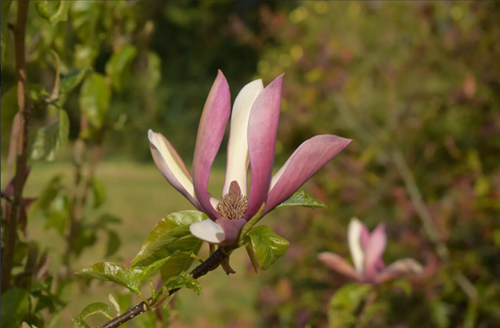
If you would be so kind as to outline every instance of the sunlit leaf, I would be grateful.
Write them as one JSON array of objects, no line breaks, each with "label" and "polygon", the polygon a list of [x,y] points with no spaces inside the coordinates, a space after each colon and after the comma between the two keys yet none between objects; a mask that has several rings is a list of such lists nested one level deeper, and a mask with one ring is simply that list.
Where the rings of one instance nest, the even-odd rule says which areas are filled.
[{"label": "sunlit leaf", "polygon": [[75,273],[82,277],[92,279],[96,279],[104,281],[108,281],[113,282],[128,288],[132,292],[139,295],[140,293],[140,281],[132,271],[120,265],[114,263],[108,262],[101,262],[95,264],[91,266],[80,270]]},{"label": "sunlit leaf", "polygon": [[70,1],[61,0],[57,1],[50,1],[44,0],[46,1],[38,1],[36,4],[36,8],[40,16],[46,19],[53,25],[57,24],[58,22],[62,22],[67,21],[68,15],[68,11],[71,5]]},{"label": "sunlit leaf", "polygon": [[254,227],[248,234],[251,240],[252,248],[253,246],[258,263],[263,270],[265,270],[273,264],[283,255],[284,255],[289,245],[288,241],[274,232],[268,225]]},{"label": "sunlit leaf", "polygon": [[61,109],[58,112],[59,120],[51,125],[47,127],[40,128],[37,132],[32,148],[31,157],[34,160],[45,160],[50,161],[54,160],[58,152],[64,148],[68,140],[69,132],[69,119],[65,110]]},{"label": "sunlit leaf", "polygon": [[170,278],[164,285],[168,290],[172,290],[178,288],[187,288],[193,290],[196,294],[201,295],[202,293],[202,288],[198,281],[190,276],[187,272],[182,272],[178,275]]},{"label": "sunlit leaf", "polygon": [[315,198],[311,195],[304,191],[297,191],[291,196],[289,198],[279,205],[276,207],[289,206],[300,206],[313,209],[322,208],[326,207],[327,206],[320,201]]},{"label": "sunlit leaf", "polygon": [[81,111],[83,112],[90,122],[95,128],[99,128],[103,125],[109,106],[111,93],[103,75],[96,73],[94,73],[85,79],[80,92],[79,103]]},{"label": "sunlit leaf", "polygon": [[[168,253],[168,248],[173,246],[177,249],[183,245],[185,245],[184,249],[187,251],[193,251],[188,247],[194,247],[190,238],[186,240],[181,240],[183,237],[190,236],[189,226],[193,223],[202,221],[208,217],[204,213],[196,211],[183,211],[179,212],[173,213],[164,218],[155,226],[146,239],[139,253],[132,262],[132,267],[137,266],[145,266],[157,261],[165,258],[165,254],[160,253],[166,250]],[[176,242],[180,243],[176,246],[172,244]]]},{"label": "sunlit leaf", "polygon": [[20,288],[13,288],[9,289],[2,294],[1,300],[1,304],[0,319],[2,324],[2,328],[16,328],[20,327],[23,320],[23,316],[27,314],[29,310],[29,293],[27,290]]},{"label": "sunlit leaf", "polygon": [[351,326],[357,322],[356,310],[372,289],[373,288],[369,285],[353,283],[354,284],[347,284],[338,289],[331,299],[328,311],[329,325],[330,328],[338,328]]},{"label": "sunlit leaf", "polygon": [[109,319],[113,319],[112,315],[111,315],[109,306],[106,304],[102,302],[98,302],[90,304],[83,309],[79,316],[82,319],[84,319],[91,315],[97,314],[99,313],[108,318]]},{"label": "sunlit leaf", "polygon": [[116,91],[120,92],[123,86],[123,82],[127,80],[127,79],[130,74],[130,65],[137,54],[137,48],[131,45],[126,45],[111,56],[105,67],[106,73],[111,79],[113,86]]}]

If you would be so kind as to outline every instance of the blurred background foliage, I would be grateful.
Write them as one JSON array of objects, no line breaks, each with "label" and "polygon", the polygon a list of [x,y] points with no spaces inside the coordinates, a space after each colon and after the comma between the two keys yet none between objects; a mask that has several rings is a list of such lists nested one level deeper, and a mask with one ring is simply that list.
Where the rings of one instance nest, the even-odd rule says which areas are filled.
[{"label": "blurred background foliage", "polygon": [[[329,206],[323,211],[281,209],[266,219],[274,230],[292,243],[286,255],[272,269],[254,276],[243,258],[234,266],[239,273],[226,279],[221,270],[202,281],[205,293],[201,298],[184,293],[177,296],[171,326],[242,327],[339,327],[328,301],[345,281],[327,270],[315,257],[321,251],[332,251],[347,256],[346,228],[351,216],[357,216],[371,228],[384,221],[389,235],[386,263],[411,256],[426,266],[423,276],[381,287],[371,305],[377,314],[367,315],[361,303],[348,310],[365,319],[358,322],[357,327],[500,327],[500,60],[500,2],[450,1],[388,2],[374,0],[355,2],[325,1],[158,1],[68,2],[68,20],[50,21],[34,5],[30,8],[26,37],[28,82],[52,91],[58,64],[50,49],[58,53],[63,78],[74,68],[85,70],[85,79],[63,100],[69,119],[69,142],[54,164],[35,163],[26,192],[41,192],[54,173],[71,172],[71,158],[79,139],[90,145],[102,144],[102,161],[96,174],[104,182],[93,189],[98,200],[100,187],[108,189],[105,208],[123,219],[117,231],[124,243],[114,258],[129,261],[158,219],[169,212],[188,208],[153,168],[145,132],[150,128],[167,136],[187,163],[191,162],[199,116],[217,69],[222,69],[229,82],[233,99],[244,84],[255,78],[262,78],[266,84],[285,72],[281,120],[279,125],[276,164],[280,164],[306,139],[317,134],[334,134],[353,139],[351,145],[304,187]],[[7,155],[12,115],[4,100],[15,81],[13,47],[2,47],[2,174]],[[72,313],[62,315],[64,324],[90,299],[94,302],[104,286],[74,288],[71,294],[60,293]],[[59,243],[44,236],[44,217],[34,211],[29,213],[28,235],[55,254]],[[50,105],[45,111],[32,112],[35,128],[52,122],[56,112]],[[103,257],[107,250],[84,255],[72,265],[75,269]],[[221,156],[216,164],[212,183],[221,184],[225,158]],[[15,22],[15,1],[5,18],[2,1],[2,30],[6,19]],[[87,247],[101,250],[110,243],[102,237]],[[356,290],[337,294],[347,303],[356,299]],[[87,113],[88,124],[82,124],[82,111]],[[148,325],[137,320],[132,326]],[[97,108],[98,115],[87,108]]]}]

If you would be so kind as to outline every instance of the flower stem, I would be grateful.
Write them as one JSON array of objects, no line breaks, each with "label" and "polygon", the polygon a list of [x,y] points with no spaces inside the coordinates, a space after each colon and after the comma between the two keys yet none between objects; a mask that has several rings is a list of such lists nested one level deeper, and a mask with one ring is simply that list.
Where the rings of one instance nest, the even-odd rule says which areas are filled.
[{"label": "flower stem", "polygon": [[[217,250],[205,261],[192,270],[189,275],[195,279],[205,275],[209,272],[214,270],[221,264],[224,259],[228,258],[232,251],[231,248],[222,247]],[[104,324],[101,328],[114,328],[118,327],[124,323],[129,321],[141,314],[151,309],[148,303],[152,303],[152,298],[149,299],[138,304],[121,315]],[[180,290],[180,288],[176,288],[169,291],[169,296]]]}]

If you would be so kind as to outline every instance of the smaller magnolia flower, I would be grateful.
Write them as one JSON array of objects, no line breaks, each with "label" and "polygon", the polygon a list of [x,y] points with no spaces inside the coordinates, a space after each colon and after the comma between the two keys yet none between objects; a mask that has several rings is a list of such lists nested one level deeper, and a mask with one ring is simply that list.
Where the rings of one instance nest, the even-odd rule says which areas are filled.
[{"label": "smaller magnolia flower", "polygon": [[364,224],[354,217],[350,223],[348,229],[348,243],[354,267],[347,263],[342,257],[337,254],[329,252],[323,252],[318,255],[318,259],[331,269],[353,281],[379,284],[391,280],[401,278],[413,273],[419,273],[423,270],[421,265],[413,259],[403,259],[395,262],[387,267],[383,264],[382,256],[386,248],[387,238],[384,225],[380,224],[370,233]]}]

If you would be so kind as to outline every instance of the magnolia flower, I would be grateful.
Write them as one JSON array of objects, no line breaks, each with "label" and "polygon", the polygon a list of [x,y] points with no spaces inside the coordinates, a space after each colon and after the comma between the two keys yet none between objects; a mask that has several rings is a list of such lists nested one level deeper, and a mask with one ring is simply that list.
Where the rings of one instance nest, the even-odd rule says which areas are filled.
[{"label": "magnolia flower", "polygon": [[[163,177],[199,210],[207,214],[210,219],[190,225],[190,232],[197,237],[212,244],[234,244],[243,225],[257,213],[265,202],[265,207],[262,215],[266,214],[290,196],[313,175],[349,144],[351,140],[332,135],[318,135],[304,142],[292,155],[280,170],[272,177],[283,75],[277,78],[264,89],[261,79],[248,83],[236,97],[231,114],[231,100],[228,83],[220,70],[205,103],[199,126],[192,168],[192,175],[170,142],[162,135],[149,130],[148,135],[152,156]],[[230,114],[231,122],[227,153],[225,180],[220,200],[208,193],[209,176],[213,162],[221,144]],[[249,166],[251,175],[247,192],[247,178]]]},{"label": "magnolia flower", "polygon": [[349,264],[340,256],[334,253],[328,252],[323,252],[318,255],[318,259],[331,269],[340,274],[354,281],[379,284],[389,280],[398,279],[413,273],[418,273],[422,272],[422,266],[413,259],[403,259],[395,262],[387,267],[383,264],[382,256],[385,250],[387,240],[384,225],[380,224],[370,233],[364,224],[361,223],[357,218],[351,220],[348,229],[348,243],[354,265],[354,268]]}]

